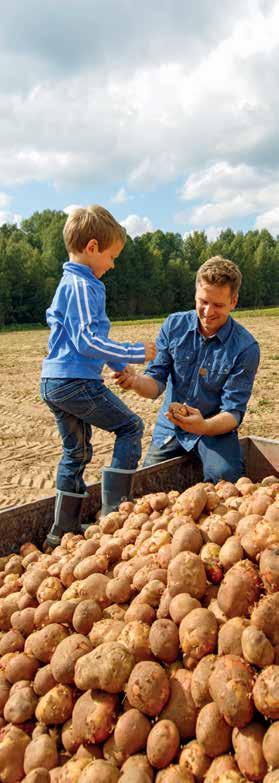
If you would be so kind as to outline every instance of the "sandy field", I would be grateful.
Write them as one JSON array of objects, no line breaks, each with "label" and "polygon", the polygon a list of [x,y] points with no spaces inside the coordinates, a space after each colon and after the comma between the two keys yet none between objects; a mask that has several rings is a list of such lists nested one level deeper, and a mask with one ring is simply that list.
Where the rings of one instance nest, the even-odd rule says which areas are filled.
[{"label": "sandy field", "polygon": [[[51,414],[39,395],[39,381],[42,357],[46,352],[48,330],[5,333],[0,334],[0,509],[21,504],[54,494],[56,469],[61,452],[60,438]],[[261,347],[261,363],[245,418],[239,434],[252,434],[274,439],[279,437],[279,371],[278,318],[269,316],[255,317],[251,316],[242,319],[242,323],[254,334]],[[114,436],[97,429],[93,435],[94,456],[91,465],[86,469],[85,480],[89,484],[99,480],[101,466],[110,464]],[[151,438],[152,429],[161,400],[151,401],[140,398],[133,393],[125,393],[125,400],[130,407],[142,416],[145,422],[143,455]],[[114,326],[110,335],[117,340],[136,340],[156,337],[160,324]],[[124,394],[115,386],[110,370],[105,370],[105,379],[108,386],[118,394]]]}]

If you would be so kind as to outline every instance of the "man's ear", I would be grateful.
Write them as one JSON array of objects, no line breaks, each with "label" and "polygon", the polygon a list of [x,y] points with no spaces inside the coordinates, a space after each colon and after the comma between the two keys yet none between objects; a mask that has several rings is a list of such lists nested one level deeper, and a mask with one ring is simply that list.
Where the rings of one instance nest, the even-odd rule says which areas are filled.
[{"label": "man's ear", "polygon": [[237,293],[232,295],[232,309],[235,309],[236,305],[237,307],[238,299],[238,295]]},{"label": "man's ear", "polygon": [[98,242],[95,238],[91,238],[93,239],[90,239],[86,246],[86,250],[90,253],[93,253],[98,252],[99,248],[98,246]]}]

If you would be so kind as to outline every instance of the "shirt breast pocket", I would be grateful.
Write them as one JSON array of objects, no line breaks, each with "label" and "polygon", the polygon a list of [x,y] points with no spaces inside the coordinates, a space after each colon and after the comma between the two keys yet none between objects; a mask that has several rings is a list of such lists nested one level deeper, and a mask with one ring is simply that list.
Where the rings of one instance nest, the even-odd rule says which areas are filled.
[{"label": "shirt breast pocket", "polygon": [[192,351],[183,351],[176,350],[174,357],[174,370],[176,379],[180,382],[187,383],[191,379],[193,372],[195,368],[195,364],[196,354]]},{"label": "shirt breast pocket", "polygon": [[214,365],[205,367],[205,373],[202,367],[200,370],[200,374],[202,378],[203,383],[206,388],[218,391],[223,388],[223,387],[230,375],[232,367],[230,363],[226,363],[222,365]]}]

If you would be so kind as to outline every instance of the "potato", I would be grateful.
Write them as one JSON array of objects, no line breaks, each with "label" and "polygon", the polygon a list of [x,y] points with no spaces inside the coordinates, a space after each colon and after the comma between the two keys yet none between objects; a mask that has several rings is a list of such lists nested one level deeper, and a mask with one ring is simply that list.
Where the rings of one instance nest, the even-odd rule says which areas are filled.
[{"label": "potato", "polygon": [[123,576],[119,576],[109,581],[106,589],[106,593],[108,598],[111,602],[120,604],[125,603],[131,598],[133,592],[129,578]]},{"label": "potato", "polygon": [[168,588],[172,598],[180,593],[188,593],[193,597],[198,599],[202,597],[206,589],[206,575],[204,566],[199,556],[191,552],[180,552],[176,557],[171,560],[168,570]]},{"label": "potato", "polygon": [[235,751],[235,755],[238,766],[242,774],[252,780],[262,780],[267,771],[267,765],[263,753],[262,745],[265,732],[265,728],[260,724],[255,722],[241,729],[234,728],[232,736],[233,744]]},{"label": "potato", "polygon": [[243,631],[241,639],[242,651],[243,657],[251,664],[261,668],[272,664],[275,657],[275,650],[263,632],[253,626],[249,626]]},{"label": "potato", "polygon": [[10,683],[6,677],[3,672],[0,671],[0,715],[3,715],[3,710],[5,705],[8,700],[11,686]]},{"label": "potato", "polygon": [[39,700],[36,710],[36,717],[38,721],[46,724],[47,725],[63,723],[70,718],[73,708],[73,693],[70,687],[62,684],[57,684],[43,696]]},{"label": "potato", "polygon": [[213,758],[223,753],[225,753],[230,749],[232,730],[231,728],[221,715],[215,702],[212,702],[204,706],[200,711],[197,719],[196,734],[197,741],[201,744],[208,756]]},{"label": "potato", "polygon": [[220,629],[218,636],[218,655],[225,655],[231,654],[235,655],[242,656],[242,645],[241,640],[244,629],[249,625],[249,621],[242,617],[234,617],[227,621]]},{"label": "potato", "polygon": [[[220,781],[221,777],[228,773],[237,771],[237,765],[232,755],[228,754],[223,754],[213,759],[207,772],[205,779],[206,783],[216,783]],[[238,781],[235,782],[238,783]]]},{"label": "potato", "polygon": [[176,660],[179,650],[179,635],[177,627],[173,621],[168,619],[158,619],[152,624],[149,635],[149,642],[152,653],[161,660],[166,663],[171,663]]},{"label": "potato", "polygon": [[160,719],[165,719],[173,721],[177,726],[181,739],[189,739],[195,737],[195,730],[197,715],[197,709],[194,703],[191,693],[191,673],[179,667],[169,679],[170,695],[167,703],[160,714]]},{"label": "potato", "polygon": [[199,487],[190,487],[179,496],[174,506],[174,510],[182,511],[183,513],[190,514],[194,520],[197,520],[202,512],[206,505],[207,499],[207,495],[205,489],[201,486]]},{"label": "potato", "polygon": [[162,719],[155,724],[148,735],[146,749],[148,759],[151,765],[157,769],[161,769],[169,765],[176,755],[179,748],[180,740],[178,729],[174,722],[170,720]]},{"label": "potato", "polygon": [[56,681],[63,684],[74,684],[75,665],[77,660],[91,651],[92,649],[90,642],[87,637],[80,634],[71,633],[71,636],[61,641],[56,648],[52,656],[50,664],[51,671]]},{"label": "potato", "polygon": [[155,611],[149,604],[141,603],[132,603],[126,611],[124,617],[125,623],[129,623],[135,621],[141,621],[146,624],[151,625],[155,619],[156,616]]},{"label": "potato", "polygon": [[84,742],[93,744],[105,741],[113,731],[115,725],[118,705],[118,700],[116,694],[110,694],[99,691],[88,690],[76,702],[74,706],[72,715],[73,737],[75,741],[79,744]]},{"label": "potato", "polygon": [[279,769],[277,769],[270,772],[266,775],[265,775],[263,783],[279,783]]},{"label": "potato", "polygon": [[49,772],[47,769],[41,767],[33,770],[23,779],[23,783],[51,783],[51,780]]},{"label": "potato", "polygon": [[149,639],[150,633],[150,629],[149,625],[143,622],[134,620],[136,621],[129,622],[124,626],[118,638],[118,642],[122,644],[134,657],[136,661],[150,659],[151,655],[151,651]]},{"label": "potato", "polygon": [[[101,620],[102,616],[102,611],[98,603],[92,599],[85,599],[76,606],[75,607],[72,619],[72,623],[73,627],[78,634],[83,634],[87,635],[92,628],[93,624]],[[60,603],[66,603],[65,601]]]},{"label": "potato", "polygon": [[253,697],[255,705],[259,712],[267,718],[275,719],[275,720],[279,719],[279,666],[275,665],[270,665],[261,672],[256,681],[253,690]]},{"label": "potato", "polygon": [[117,604],[111,604],[111,605],[103,609],[103,619],[108,619],[112,620],[125,621],[125,617],[127,609],[128,604],[124,604],[121,606]]},{"label": "potato", "polygon": [[28,640],[29,644],[27,648],[25,645],[25,652],[29,653],[29,648],[33,656],[43,663],[49,663],[54,652],[54,651],[60,642],[67,637],[67,632],[62,625],[56,623],[52,623],[33,633]]},{"label": "potato", "polygon": [[30,741],[29,736],[23,731],[17,727],[10,725],[8,725],[1,730],[0,737],[0,778],[3,783],[16,783],[22,779],[24,775],[24,768],[23,766],[25,750]]},{"label": "potato", "polygon": [[192,610],[180,623],[179,632],[180,643],[184,654],[184,661],[186,666],[191,669],[195,667],[196,663],[205,655],[214,652],[216,645],[218,628],[216,618],[208,609],[201,608]]},{"label": "potato", "polygon": [[107,642],[112,642],[117,641],[120,634],[125,625],[125,622],[118,620],[104,619],[94,623],[92,628],[89,634],[89,637],[92,648],[95,648],[101,644]]},{"label": "potato", "polygon": [[156,613],[157,619],[165,619],[169,617],[169,609],[171,601],[171,596],[167,587],[162,594],[161,596],[159,605]]},{"label": "potato", "polygon": [[25,637],[29,636],[29,635],[34,629],[34,614],[35,610],[34,607],[28,607],[20,611],[14,612],[11,617],[11,625],[14,629],[19,631]]},{"label": "potato", "polygon": [[265,588],[268,593],[273,593],[279,591],[279,547],[275,548],[269,549],[264,549],[261,554],[259,564],[259,569],[262,580]]},{"label": "potato", "polygon": [[138,709],[132,708],[120,716],[117,722],[114,733],[115,746],[127,756],[129,756],[145,748],[147,738],[151,729],[151,724],[147,717],[142,714]]},{"label": "potato", "polygon": [[49,663],[47,665],[39,669],[36,674],[34,680],[34,689],[35,693],[39,696],[43,696],[56,685],[56,681],[52,673],[51,668]]},{"label": "potato", "polygon": [[191,682],[191,692],[193,700],[197,708],[200,709],[204,706],[212,701],[209,689],[209,679],[215,667],[217,656],[211,654],[203,657],[196,666],[192,675]]},{"label": "potato", "polygon": [[271,642],[275,646],[279,645],[279,591],[277,593],[263,597],[257,606],[253,608],[251,615],[251,624],[263,631],[263,632]]},{"label": "potato", "polygon": [[263,743],[262,747],[265,760],[269,768],[274,769],[279,769],[279,722],[276,722],[269,726],[269,727],[265,733],[263,739]]},{"label": "potato", "polygon": [[258,572],[255,566],[248,560],[244,560],[237,563],[228,570],[220,586],[217,599],[220,607],[228,618],[239,616],[247,616],[250,609],[258,599],[260,594],[260,581]]},{"label": "potato", "polygon": [[213,672],[209,679],[209,689],[212,697],[216,703],[220,712],[230,726],[236,726],[240,729],[252,720],[254,710],[252,698],[252,691],[254,678],[254,674],[249,664],[243,661],[243,659],[233,655],[226,655],[216,660]]},{"label": "potato", "polygon": [[13,692],[11,691],[4,708],[4,717],[7,723],[20,724],[24,723],[33,717],[37,703],[37,698],[32,688],[29,683],[24,686],[26,687],[21,687]]},{"label": "potato", "polygon": [[79,597],[86,599],[94,599],[102,607],[106,607],[109,603],[106,594],[106,588],[109,581],[108,577],[101,573],[94,573],[79,582]]},{"label": "potato", "polygon": [[224,544],[222,545],[220,550],[219,555],[220,562],[225,571],[229,570],[230,568],[238,562],[243,559],[244,555],[244,551],[239,540],[235,536],[231,536],[226,539]]},{"label": "potato", "polygon": [[49,576],[41,582],[36,593],[36,596],[39,603],[45,602],[46,600],[56,601],[60,600],[64,591],[64,587],[61,582],[57,577]]},{"label": "potato", "polygon": [[26,571],[22,579],[23,584],[25,589],[30,596],[35,597],[40,586],[44,579],[48,579],[48,573],[47,569],[43,568],[36,564]]},{"label": "potato", "polygon": [[169,613],[171,618],[175,623],[179,625],[181,621],[187,614],[194,609],[202,607],[200,603],[197,599],[192,597],[189,593],[180,593],[171,599],[169,607]]},{"label": "potato", "polygon": [[194,778],[190,770],[185,769],[183,770],[177,765],[171,765],[158,772],[156,776],[156,783],[194,783]]},{"label": "potato", "polygon": [[79,783],[81,774],[88,765],[88,759],[84,758],[73,758],[65,763],[59,768],[59,772],[57,776],[53,778],[53,769],[50,773],[51,783]]},{"label": "potato", "polygon": [[189,551],[194,553],[199,554],[201,548],[203,543],[202,535],[198,527],[192,522],[186,524],[179,527],[174,534],[171,545],[171,549],[172,557],[173,558],[178,554],[183,551]]},{"label": "potato", "polygon": [[25,643],[24,638],[20,632],[14,629],[12,629],[5,633],[0,640],[0,658],[7,653],[12,652],[21,652],[24,648]]},{"label": "potato", "polygon": [[131,673],[134,663],[134,657],[123,645],[117,642],[100,644],[94,651],[87,654],[78,659],[75,666],[75,685],[82,690],[87,690],[90,688],[99,689],[111,694],[120,692],[124,687]]},{"label": "potato", "polygon": [[131,705],[149,716],[154,717],[161,712],[169,697],[170,689],[168,678],[164,670],[158,663],[146,661],[137,663],[130,674],[126,690],[128,699]]},{"label": "potato", "polygon": [[153,772],[151,766],[148,761],[147,756],[143,754],[136,754],[129,757],[123,764],[121,768],[121,774],[124,781],[124,774],[130,777],[125,778],[125,782],[127,779],[127,783],[133,783],[137,780],[135,776],[138,771],[142,777],[135,783],[146,783],[146,778],[152,782],[153,780]]},{"label": "potato", "polygon": [[101,760],[95,760],[91,763],[82,771],[81,775],[78,779],[79,783],[117,783],[120,777],[120,773],[116,766],[107,761],[99,759]]},{"label": "potato", "polygon": [[51,623],[49,616],[49,610],[55,601],[51,600],[46,600],[37,606],[34,613],[34,623],[37,630],[39,630]]},{"label": "potato", "polygon": [[30,742],[26,749],[24,759],[24,771],[26,775],[34,769],[41,767],[49,770],[58,765],[58,756],[56,744],[54,738],[53,738],[47,734],[43,734],[35,738]]},{"label": "potato", "polygon": [[18,610],[18,594],[13,594],[6,597],[0,599],[0,631],[9,631],[10,627],[10,623],[11,617],[14,612]]},{"label": "potato", "polygon": [[64,601],[58,600],[51,605],[49,609],[49,616],[50,622],[59,623],[63,623],[71,625],[74,612],[77,604],[73,601]]},{"label": "potato", "polygon": [[12,684],[23,679],[26,680],[33,680],[37,671],[39,667],[39,663],[36,658],[32,656],[28,656],[24,653],[16,653],[11,659],[8,663],[6,669],[6,676],[9,682]]},{"label": "potato", "polygon": [[193,775],[196,780],[200,783],[203,781],[210,766],[211,760],[206,754],[202,746],[195,739],[186,745],[182,750],[179,757],[179,766],[182,771],[189,770]]}]

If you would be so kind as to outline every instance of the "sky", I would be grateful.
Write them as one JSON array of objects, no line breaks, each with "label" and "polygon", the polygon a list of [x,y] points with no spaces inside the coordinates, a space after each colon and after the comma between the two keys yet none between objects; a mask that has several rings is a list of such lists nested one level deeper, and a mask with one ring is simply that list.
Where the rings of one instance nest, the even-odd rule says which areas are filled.
[{"label": "sky", "polygon": [[204,230],[211,241],[226,227],[239,230],[267,228],[275,237],[279,232],[279,0],[144,0],[43,0],[9,0],[1,14],[0,46],[0,222],[19,222],[37,211],[48,209],[69,211],[73,205],[104,204],[133,236],[158,229],[184,234]]}]

